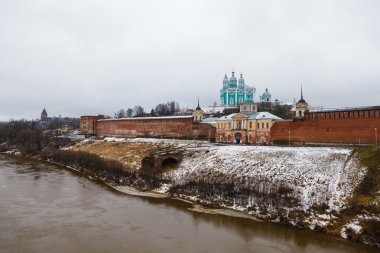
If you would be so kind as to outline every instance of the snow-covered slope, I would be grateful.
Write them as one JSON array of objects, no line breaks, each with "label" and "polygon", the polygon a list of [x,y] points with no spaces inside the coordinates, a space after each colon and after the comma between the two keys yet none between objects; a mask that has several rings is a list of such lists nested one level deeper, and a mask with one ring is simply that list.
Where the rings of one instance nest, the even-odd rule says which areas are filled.
[{"label": "snow-covered slope", "polygon": [[[379,193],[370,196],[365,192],[363,196],[358,196],[358,191],[367,181],[377,177],[372,175],[374,168],[362,161],[364,156],[377,157],[375,153],[364,150],[338,147],[298,147],[223,145],[214,144],[203,141],[141,138],[130,139],[120,138],[106,138],[102,141],[83,141],[71,149],[90,152],[109,159],[114,159],[137,171],[141,178],[134,178],[131,182],[127,177],[124,181],[149,188],[158,187],[156,191],[207,204],[235,209],[262,219],[290,224],[339,235],[344,238],[355,238],[366,243],[376,243],[380,247],[380,238],[376,235],[379,224]],[[180,161],[178,165],[171,164],[158,170],[152,162],[157,158],[165,159],[171,155]],[[366,209],[361,208],[364,202]],[[365,164],[368,168],[359,164]]]},{"label": "snow-covered slope", "polygon": [[[276,214],[294,211],[301,212],[311,220],[315,220],[313,209],[323,206],[323,211],[320,220],[330,220],[333,211],[338,211],[346,206],[347,198],[351,196],[354,189],[365,174],[365,168],[358,166],[357,158],[351,149],[322,147],[278,147],[268,146],[264,147],[254,146],[215,146],[211,147],[200,147],[195,150],[185,150],[183,159],[176,170],[166,173],[166,177],[171,180],[173,188],[186,195],[198,195],[200,199],[221,202],[228,206],[255,214]],[[193,185],[206,183],[211,188],[208,194]],[[222,189],[215,189],[218,185],[225,187]],[[230,194],[232,190],[236,194]],[[226,187],[229,183],[231,188]]]}]

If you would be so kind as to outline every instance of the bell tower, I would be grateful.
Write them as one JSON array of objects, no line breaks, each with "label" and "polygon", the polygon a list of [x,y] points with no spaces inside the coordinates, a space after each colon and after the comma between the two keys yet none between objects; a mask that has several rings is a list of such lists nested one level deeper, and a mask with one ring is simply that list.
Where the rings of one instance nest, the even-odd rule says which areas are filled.
[{"label": "bell tower", "polygon": [[44,108],[41,114],[41,119],[40,117],[41,121],[44,121],[48,119],[48,115],[46,109]]},{"label": "bell tower", "polygon": [[302,83],[301,86],[301,96],[300,100],[296,103],[295,112],[295,118],[299,119],[304,118],[305,114],[309,109],[309,106],[305,99],[304,100],[303,94]]},{"label": "bell tower", "polygon": [[204,113],[202,109],[200,108],[199,101],[199,97],[198,100],[198,104],[196,108],[193,113],[194,121],[195,122],[201,122],[203,119]]}]

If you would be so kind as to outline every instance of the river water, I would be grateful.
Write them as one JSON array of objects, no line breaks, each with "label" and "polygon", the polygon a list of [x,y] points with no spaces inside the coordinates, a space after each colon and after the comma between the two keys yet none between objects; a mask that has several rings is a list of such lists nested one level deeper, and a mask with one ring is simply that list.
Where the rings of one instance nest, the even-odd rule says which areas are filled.
[{"label": "river water", "polygon": [[0,252],[79,252],[83,253],[110,252],[163,252],[167,253],[192,252],[229,252],[288,253],[307,252],[361,253],[378,252],[378,249],[342,240],[326,235],[266,222],[260,222],[250,219],[192,211],[192,204],[174,199],[133,196],[118,192],[107,186],[84,177],[77,173],[55,165],[26,159],[0,155]]}]

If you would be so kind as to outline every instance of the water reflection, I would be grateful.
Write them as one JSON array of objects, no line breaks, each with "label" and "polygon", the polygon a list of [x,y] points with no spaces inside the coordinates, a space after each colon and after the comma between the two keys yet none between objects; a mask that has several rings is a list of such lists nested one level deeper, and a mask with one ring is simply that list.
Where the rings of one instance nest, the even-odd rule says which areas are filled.
[{"label": "water reflection", "polygon": [[78,173],[45,163],[10,157],[0,155],[0,236],[0,243],[7,252],[24,252],[32,249],[37,252],[202,252],[347,252],[377,252],[377,249],[337,239],[326,235],[266,222],[260,222],[249,219],[190,211],[193,205],[186,202],[167,198],[161,199],[127,195],[114,190],[104,184],[81,177]]}]

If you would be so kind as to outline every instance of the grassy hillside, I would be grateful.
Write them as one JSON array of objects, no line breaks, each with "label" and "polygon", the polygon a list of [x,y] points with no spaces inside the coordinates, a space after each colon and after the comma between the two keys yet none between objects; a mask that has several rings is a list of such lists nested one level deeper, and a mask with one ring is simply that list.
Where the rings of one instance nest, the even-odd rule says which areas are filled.
[{"label": "grassy hillside", "polygon": [[[380,248],[380,150],[373,147],[367,147],[363,148],[358,148],[354,150],[359,154],[359,163],[367,168],[367,172],[360,184],[355,189],[352,196],[349,200],[349,208],[342,213],[342,220],[347,224],[354,224],[354,226],[346,226],[346,237],[349,239],[376,245]],[[355,231],[354,227],[361,228],[361,229]]]},{"label": "grassy hillside", "polygon": [[[354,195],[352,202],[353,205],[358,205],[365,209],[370,208],[370,212],[372,208],[376,208],[376,204],[379,204],[378,201],[380,197],[380,149],[372,148],[361,148],[354,151],[359,153],[360,160],[360,164],[368,168],[366,175],[362,181],[359,185],[355,190]],[[379,209],[376,210],[379,211]]]}]

